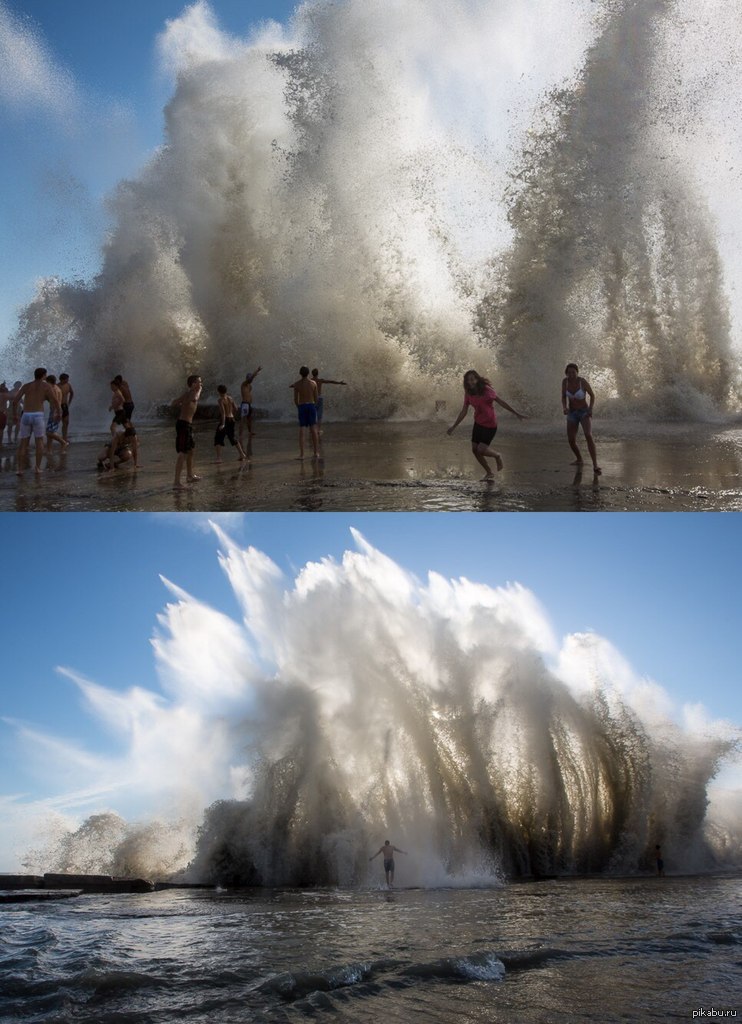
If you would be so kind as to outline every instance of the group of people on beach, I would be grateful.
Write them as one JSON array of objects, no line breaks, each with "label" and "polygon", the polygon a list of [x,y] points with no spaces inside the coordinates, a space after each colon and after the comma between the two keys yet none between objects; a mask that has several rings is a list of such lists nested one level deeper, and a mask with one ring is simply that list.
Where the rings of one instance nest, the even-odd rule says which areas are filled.
[{"label": "group of people on beach", "polygon": [[[70,409],[74,393],[68,374],[63,372],[58,379],[44,368],[36,368],[33,381],[24,384],[17,380],[11,391],[4,381],[0,386],[0,444],[6,429],[9,443],[18,443],[17,471],[21,476],[26,466],[30,438],[34,436],[36,473],[41,472],[44,453],[50,456],[55,444],[67,449]],[[495,476],[490,464],[494,462],[498,472],[504,467],[501,454],[491,446],[498,428],[495,404],[502,407],[521,420],[528,419],[496,393],[490,381],[472,369],[463,376],[464,402],[456,419],[447,432],[450,436],[473,408],[474,416],[471,443],[472,454],[485,471],[485,482]],[[215,461],[220,464],[227,439],[241,461],[250,461],[254,414],[253,383],[263,367],[259,366],[247,374],[241,384],[239,408],[224,383],[217,386],[218,421],[214,437]],[[97,467],[108,474],[127,462],[139,468],[139,442],[132,418],[135,406],[130,386],[120,373],[111,380],[111,437],[98,456]],[[595,475],[601,474],[591,427],[595,392],[574,363],[568,363],[561,387],[562,409],[567,418],[567,439],[575,458],[573,465],[584,465],[577,439],[581,425]],[[323,416],[323,385],[347,385],[344,381],[319,376],[319,370],[302,365],[297,379],[291,385],[299,423],[299,460],[304,458],[307,431],[312,445],[313,458],[320,458],[320,435]],[[203,389],[201,377],[195,373],[187,378],[186,391],[169,404],[177,412],[175,489],[186,485],[200,480],[193,467],[195,443],[193,421]],[[46,416],[45,403],[50,407]]]},{"label": "group of people on beach", "polygon": [[[217,385],[219,419],[214,438],[217,465],[221,463],[226,439],[236,449],[239,461],[248,461],[251,454],[251,439],[254,435],[253,422],[253,382],[263,367],[259,366],[252,373],[248,372],[240,387],[240,402],[239,411],[225,384]],[[185,485],[197,482],[200,478],[194,471],[195,438],[193,428],[193,421],[202,392],[202,378],[196,374],[188,376],[185,392],[169,404],[177,411],[176,430],[176,462],[174,488],[180,490],[184,485],[182,472],[186,469]],[[339,381],[320,377],[317,367],[310,372],[308,366],[301,366],[298,379],[292,385],[299,423],[299,460],[304,458],[305,431],[309,430],[312,442],[314,458],[319,458],[319,435],[323,414],[322,386],[326,384],[346,385],[346,381]],[[239,430],[236,422],[239,414]]]},{"label": "group of people on beach", "polygon": [[[484,481],[490,480],[495,477],[488,460],[494,460],[498,471],[503,469],[503,461],[500,453],[491,447],[498,428],[495,404],[500,405],[522,421],[528,417],[513,408],[495,392],[490,381],[472,369],[463,374],[464,402],[456,420],[448,431],[449,437],[467,415],[470,407],[474,409],[474,422],[471,439],[472,452],[479,463],[485,470]],[[574,362],[566,365],[561,391],[563,412],[567,417],[567,435],[569,445],[576,457],[573,465],[582,466],[583,460],[577,441],[578,429],[582,426],[595,475],[600,475],[602,471],[597,462],[597,454],[592,432],[592,413],[595,395],[588,381],[579,375],[579,368]]]},{"label": "group of people on beach", "polygon": [[[69,445],[68,436],[70,407],[74,394],[68,373],[61,373],[58,380],[56,375],[48,373],[46,368],[40,367],[35,370],[33,380],[26,383],[17,380],[11,390],[4,381],[0,386],[0,444],[5,430],[10,444],[18,443],[17,473],[22,476],[27,464],[30,441],[33,436],[35,449],[35,472],[41,473],[44,455],[50,458],[55,444],[64,451]],[[48,415],[45,410],[45,403],[49,406]]]}]

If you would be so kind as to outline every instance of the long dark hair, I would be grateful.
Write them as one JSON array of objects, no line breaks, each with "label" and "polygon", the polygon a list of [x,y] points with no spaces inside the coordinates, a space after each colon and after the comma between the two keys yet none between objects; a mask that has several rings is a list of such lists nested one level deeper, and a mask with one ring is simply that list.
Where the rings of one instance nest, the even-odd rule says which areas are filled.
[{"label": "long dark hair", "polygon": [[[471,369],[464,374],[464,388],[469,394],[476,395],[482,395],[487,387],[491,387],[491,383],[488,379],[483,377],[475,370]],[[466,378],[472,374],[476,379],[476,381],[473,388],[467,387]]]}]

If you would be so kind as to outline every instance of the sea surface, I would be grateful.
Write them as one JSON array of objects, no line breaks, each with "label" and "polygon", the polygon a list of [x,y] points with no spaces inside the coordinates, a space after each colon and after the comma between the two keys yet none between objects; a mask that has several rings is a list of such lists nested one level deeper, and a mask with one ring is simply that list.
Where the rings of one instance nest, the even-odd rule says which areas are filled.
[{"label": "sea surface", "polygon": [[7,904],[0,907],[0,1021],[4,1024],[85,1022],[89,1024],[243,1024],[305,1021],[494,1024],[594,1021],[609,1022],[687,1021],[742,1013],[742,876],[539,881],[486,889],[249,890],[170,890],[146,895],[84,896],[44,903]]},{"label": "sea surface", "polygon": [[108,475],[95,470],[101,447],[110,437],[105,426],[94,430],[73,423],[69,453],[55,454],[38,478],[30,468],[20,480],[16,474],[15,447],[0,448],[0,511],[438,511],[742,511],[742,424],[715,426],[704,424],[596,421],[595,432],[602,475],[594,476],[589,460],[578,473],[566,440],[564,422],[530,421],[524,424],[504,419],[495,444],[504,459],[504,470],[489,482],[482,482],[482,471],[470,452],[470,422],[448,437],[445,422],[362,421],[325,423],[320,459],[298,459],[297,428],[288,422],[258,421],[249,464],[238,461],[233,449],[226,447],[221,466],[214,463],[214,424],[196,424],[195,469],[201,480],[182,490],[174,491],[174,431],[171,423],[139,425],[141,467],[137,472],[127,467]]}]

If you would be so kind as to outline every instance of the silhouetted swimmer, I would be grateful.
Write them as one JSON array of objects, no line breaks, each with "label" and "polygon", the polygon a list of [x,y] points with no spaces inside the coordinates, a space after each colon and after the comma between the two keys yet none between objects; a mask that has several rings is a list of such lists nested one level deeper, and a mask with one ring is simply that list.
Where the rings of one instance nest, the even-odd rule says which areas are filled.
[{"label": "silhouetted swimmer", "polygon": [[562,382],[562,399],[563,411],[567,418],[567,433],[569,445],[576,456],[574,464],[581,467],[583,460],[576,441],[579,425],[582,424],[589,452],[592,460],[594,474],[599,475],[602,471],[597,463],[596,447],[592,435],[592,414],[595,398],[594,393],[588,381],[578,375],[578,366],[570,362],[565,369],[565,377]]},{"label": "silhouetted swimmer", "polygon": [[177,455],[174,482],[174,489],[181,489],[183,485],[181,480],[183,468],[185,463],[187,474],[187,483],[192,483],[201,479],[194,473],[193,464],[193,453],[195,446],[192,422],[202,390],[202,384],[200,375],[192,375],[187,378],[187,392],[171,402],[171,408],[179,408],[179,416],[176,422],[176,451]]},{"label": "silhouetted swimmer", "polygon": [[658,877],[664,877],[665,873],[664,868],[664,861],[662,857],[661,847],[658,843],[655,847],[655,853],[656,865],[657,873]]},{"label": "silhouetted swimmer", "polygon": [[214,442],[217,463],[221,464],[221,452],[225,445],[225,439],[229,440],[232,446],[237,448],[240,461],[244,461],[247,457],[240,442],[235,436],[235,427],[236,407],[234,401],[227,391],[226,385],[221,384],[216,388],[219,395],[218,404],[220,416],[219,424],[216,430]]},{"label": "silhouetted swimmer", "polygon": [[386,882],[389,887],[393,886],[395,865],[394,860],[394,853],[397,852],[406,855],[406,852],[395,846],[387,840],[373,856],[369,858],[369,863],[382,853]]},{"label": "silhouetted swimmer", "polygon": [[241,393],[240,418],[239,431],[239,440],[241,445],[243,440],[243,431],[246,423],[248,430],[248,436],[254,436],[253,425],[253,396],[252,385],[254,380],[260,372],[263,367],[259,366],[253,373],[246,373],[246,376],[240,387]]},{"label": "silhouetted swimmer", "polygon": [[44,403],[49,402],[52,416],[61,420],[61,409],[54,388],[46,381],[46,369],[41,367],[35,370],[33,381],[20,386],[15,401],[23,404],[23,412],[21,416],[17,462],[17,474],[22,476],[30,438],[33,433],[35,444],[35,470],[37,474],[42,472],[41,465],[46,434],[46,419],[44,411]]},{"label": "silhouetted swimmer", "polygon": [[309,429],[313,447],[313,458],[319,458],[319,438],[317,422],[317,386],[314,380],[309,377],[309,370],[308,366],[301,366],[300,371],[300,378],[291,385],[294,392],[294,399],[297,409],[299,424],[299,441],[300,459],[304,459],[304,429]]},{"label": "silhouetted swimmer", "polygon": [[490,447],[497,430],[497,421],[494,403],[498,404],[521,420],[527,417],[514,409],[496,394],[489,380],[481,376],[475,370],[469,370],[464,375],[463,381],[465,394],[463,406],[456,420],[447,432],[450,436],[467,414],[470,405],[474,410],[474,422],[471,439],[472,453],[486,472],[485,480],[493,479],[494,475],[486,459],[494,459],[498,470],[502,470],[503,466],[501,455]]},{"label": "silhouetted swimmer", "polygon": [[328,384],[347,386],[347,382],[343,381],[337,381],[332,379],[319,377],[319,370],[315,367],[311,372],[314,381],[317,387],[317,401],[316,399],[318,428],[321,428],[323,417],[323,408],[324,400],[322,394],[322,389],[323,385]]}]

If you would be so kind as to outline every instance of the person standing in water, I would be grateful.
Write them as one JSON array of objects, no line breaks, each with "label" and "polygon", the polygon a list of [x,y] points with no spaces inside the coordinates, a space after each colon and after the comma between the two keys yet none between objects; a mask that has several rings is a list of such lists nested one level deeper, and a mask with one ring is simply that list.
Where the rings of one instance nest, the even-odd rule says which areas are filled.
[{"label": "person standing in water", "polygon": [[23,474],[30,438],[33,433],[35,444],[35,473],[42,473],[41,465],[45,446],[47,417],[44,412],[44,403],[48,401],[51,416],[57,420],[61,420],[61,408],[54,389],[46,380],[47,372],[45,368],[39,367],[34,371],[34,380],[22,385],[17,393],[17,403],[23,403],[19,435],[19,443],[16,472],[19,476]]},{"label": "person standing in water", "polygon": [[183,468],[185,463],[187,474],[187,483],[193,483],[201,478],[194,473],[193,464],[193,453],[195,446],[192,422],[202,390],[202,383],[200,375],[192,375],[187,378],[187,389],[185,393],[171,402],[171,407],[180,410],[176,424],[176,451],[177,455],[174,482],[174,489],[179,490],[183,487],[181,479]]},{"label": "person standing in water", "polygon": [[248,437],[254,436],[253,425],[253,394],[252,385],[254,380],[260,372],[263,367],[259,366],[253,373],[246,373],[245,379],[240,386],[241,394],[239,431],[239,441],[242,446],[244,427],[246,423],[248,432]]},{"label": "person standing in water", "polygon": [[311,372],[314,381],[317,387],[317,401],[316,399],[318,428],[321,431],[323,416],[323,404],[322,387],[326,384],[331,384],[347,386],[347,382],[343,381],[337,381],[332,379],[319,377],[319,370],[315,367]]},{"label": "person standing in water", "polygon": [[309,377],[309,370],[308,366],[301,366],[300,371],[300,378],[291,385],[294,392],[294,399],[297,409],[299,424],[299,438],[300,460],[304,459],[304,433],[305,427],[309,429],[313,447],[313,458],[319,458],[319,435],[317,423],[317,386],[314,380]]},{"label": "person standing in water", "polygon": [[59,379],[59,387],[62,397],[61,403],[62,417],[62,437],[66,442],[68,435],[70,406],[74,397],[74,392],[67,373],[61,373]]},{"label": "person standing in water", "polygon": [[578,365],[569,362],[565,369],[565,377],[562,382],[562,399],[563,411],[567,418],[567,435],[569,444],[576,457],[574,464],[581,468],[583,460],[576,440],[580,423],[583,428],[589,453],[592,460],[594,473],[599,476],[602,471],[597,463],[596,447],[592,435],[592,414],[595,398],[594,393],[588,381],[578,375]]},{"label": "person standing in water", "polygon": [[395,846],[387,839],[385,842],[373,856],[369,858],[369,863],[382,853],[386,882],[390,889],[393,885],[395,865],[394,860],[394,853],[397,852],[406,855],[406,852]]},{"label": "person standing in water", "polygon": [[130,387],[127,381],[123,378],[121,374],[117,374],[113,379],[123,398],[123,411],[125,416],[125,420],[129,422],[131,421],[135,405]]},{"label": "person standing in water", "polygon": [[221,454],[225,444],[225,439],[229,440],[232,446],[237,448],[240,461],[245,461],[247,457],[240,442],[235,436],[235,423],[236,409],[234,401],[228,393],[226,385],[221,384],[216,388],[219,396],[218,405],[220,416],[219,424],[216,430],[214,444],[217,464],[221,464]]},{"label": "person standing in water", "polygon": [[492,479],[494,475],[486,459],[494,459],[498,470],[502,471],[503,463],[500,453],[489,447],[497,431],[497,420],[494,404],[500,405],[521,420],[528,418],[514,409],[496,394],[489,380],[481,376],[475,370],[469,370],[464,375],[463,381],[465,396],[462,408],[456,420],[447,432],[449,436],[466,416],[470,405],[474,410],[474,422],[471,439],[472,453],[486,472],[484,480]]}]

